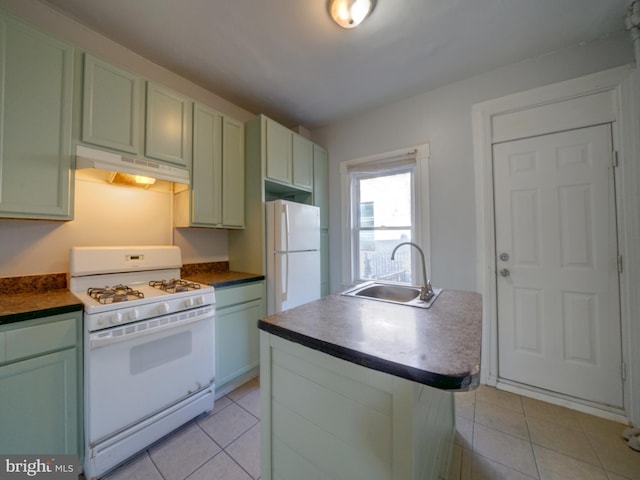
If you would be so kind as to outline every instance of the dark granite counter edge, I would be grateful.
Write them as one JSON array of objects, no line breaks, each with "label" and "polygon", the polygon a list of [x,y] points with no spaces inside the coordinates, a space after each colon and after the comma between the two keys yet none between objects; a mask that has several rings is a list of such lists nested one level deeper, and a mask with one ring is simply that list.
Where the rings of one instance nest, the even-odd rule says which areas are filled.
[{"label": "dark granite counter edge", "polygon": [[50,316],[73,312],[82,311],[83,306],[80,302],[76,304],[72,304],[23,312],[11,314],[0,315],[0,325],[4,325],[14,323]]},{"label": "dark granite counter edge", "polygon": [[457,391],[469,391],[477,388],[480,382],[480,371],[474,374],[452,375],[445,375],[418,369],[344,347],[327,342],[284,328],[258,320],[258,328],[264,331],[275,335],[284,339],[361,366],[409,380],[439,389]]},{"label": "dark granite counter edge", "polygon": [[209,284],[217,288],[221,288],[225,287],[234,286],[266,280],[264,275],[259,275],[259,276],[248,278],[231,280],[225,281],[216,282],[212,282]]}]

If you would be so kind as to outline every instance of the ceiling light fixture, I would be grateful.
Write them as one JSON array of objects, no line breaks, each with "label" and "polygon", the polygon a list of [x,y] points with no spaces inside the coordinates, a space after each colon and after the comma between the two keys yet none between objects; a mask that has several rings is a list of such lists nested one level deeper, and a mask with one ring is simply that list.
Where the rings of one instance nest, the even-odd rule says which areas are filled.
[{"label": "ceiling light fixture", "polygon": [[331,16],[338,25],[344,28],[353,28],[359,25],[371,12],[375,5],[375,0],[328,0],[328,9]]}]

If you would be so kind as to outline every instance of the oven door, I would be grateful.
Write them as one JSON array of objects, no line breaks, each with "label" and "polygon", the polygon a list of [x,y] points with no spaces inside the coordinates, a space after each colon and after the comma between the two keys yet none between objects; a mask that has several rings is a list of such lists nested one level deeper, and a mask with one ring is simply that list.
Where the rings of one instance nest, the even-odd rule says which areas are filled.
[{"label": "oven door", "polygon": [[85,345],[85,403],[89,444],[94,445],[115,434],[123,431],[150,416],[204,389],[212,386],[214,382],[214,328],[215,310],[213,305],[87,334]]}]

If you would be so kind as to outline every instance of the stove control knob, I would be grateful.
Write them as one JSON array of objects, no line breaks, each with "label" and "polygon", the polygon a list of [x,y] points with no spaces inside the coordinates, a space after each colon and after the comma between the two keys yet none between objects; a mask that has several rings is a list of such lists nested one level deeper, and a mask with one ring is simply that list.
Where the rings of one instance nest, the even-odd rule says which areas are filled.
[{"label": "stove control knob", "polygon": [[128,312],[127,315],[127,319],[131,321],[136,320],[140,317],[140,311],[136,308],[134,308],[134,309]]},{"label": "stove control knob", "polygon": [[123,316],[121,312],[115,312],[109,319],[112,324],[118,324],[122,323],[123,319]]},{"label": "stove control knob", "polygon": [[193,297],[188,297],[190,298],[185,299],[184,305],[186,306],[184,307],[190,308],[194,306],[195,305],[195,301]]},{"label": "stove control knob", "polygon": [[168,314],[170,311],[170,307],[168,303],[164,302],[163,302],[159,304],[157,309],[159,314],[164,315],[164,314]]}]

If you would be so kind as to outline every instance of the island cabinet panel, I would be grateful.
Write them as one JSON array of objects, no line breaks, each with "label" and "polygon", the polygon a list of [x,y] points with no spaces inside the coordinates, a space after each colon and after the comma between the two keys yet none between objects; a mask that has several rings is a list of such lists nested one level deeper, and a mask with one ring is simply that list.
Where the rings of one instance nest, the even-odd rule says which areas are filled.
[{"label": "island cabinet panel", "polygon": [[82,135],[82,141],[88,143],[138,155],[140,154],[140,114],[142,110],[141,79],[137,76],[93,57],[85,53],[84,60]]},{"label": "island cabinet panel", "polygon": [[365,480],[407,480],[447,478],[454,433],[454,411],[453,394],[354,364],[261,331],[261,379],[262,479],[290,480],[304,478]]},{"label": "island cabinet panel", "polygon": [[74,48],[26,25],[7,14],[0,13],[0,217],[6,217],[68,220],[72,219],[72,185],[71,127],[72,117]]},{"label": "island cabinet panel", "polygon": [[81,379],[82,373],[82,313],[78,312],[8,324],[0,327],[0,423],[0,452],[7,454],[77,454],[81,459],[82,431]]},{"label": "island cabinet panel", "polygon": [[191,137],[192,101],[187,97],[152,82],[147,82],[146,104],[145,141],[145,156],[178,165],[190,169],[192,152],[191,147]]}]

